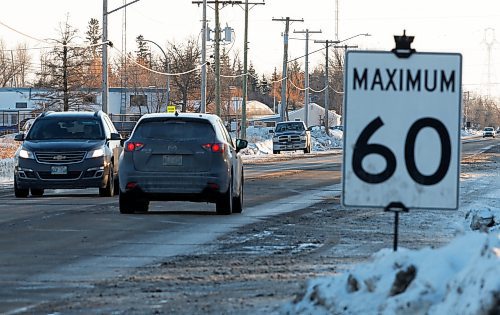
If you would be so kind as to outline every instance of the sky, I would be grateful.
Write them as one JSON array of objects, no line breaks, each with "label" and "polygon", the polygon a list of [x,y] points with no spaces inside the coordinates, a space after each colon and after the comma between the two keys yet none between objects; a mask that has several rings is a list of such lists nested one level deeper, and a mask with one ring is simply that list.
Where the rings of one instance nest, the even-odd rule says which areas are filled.
[{"label": "sky", "polygon": [[[358,36],[343,43],[360,49],[387,50],[394,48],[393,35],[400,35],[404,30],[415,38],[413,46],[417,51],[458,52],[463,54],[463,82],[466,90],[477,90],[494,95],[500,95],[500,60],[500,44],[496,37],[500,37],[500,3],[496,0],[478,0],[474,1],[456,0],[421,0],[417,1],[395,0],[338,0],[338,28],[336,28],[336,0],[265,0],[265,5],[255,5],[249,12],[249,58],[259,74],[271,74],[275,67],[280,73],[282,68],[284,22],[271,21],[275,18],[288,17],[305,21],[292,23],[290,27],[289,59],[303,56],[305,52],[305,35],[293,32],[306,30],[315,31],[321,30],[322,34],[310,34],[309,51],[322,50],[309,56],[310,69],[324,64],[323,46],[313,40],[336,39],[342,40],[361,34],[370,33],[370,37]],[[189,38],[199,39],[201,29],[202,9],[188,0],[141,0],[126,7],[126,48],[122,43],[122,27],[125,9],[109,14],[109,39],[114,42],[116,49],[136,50],[135,37],[141,35],[165,47],[168,41],[182,42]],[[5,41],[7,48],[15,48],[16,43],[28,43],[28,47],[42,47],[47,45],[34,39],[57,38],[59,24],[69,18],[69,23],[80,31],[82,38],[90,18],[97,18],[102,24],[103,0],[18,0],[14,1],[0,0],[7,3],[10,10],[2,9],[0,13],[0,22],[13,29],[0,25],[0,38]],[[234,29],[235,41],[226,45],[226,49],[243,57],[244,11],[241,6],[226,6],[220,13],[221,27],[228,25]],[[108,0],[108,12],[125,4],[124,0]],[[208,7],[207,14],[210,28],[214,28],[214,10]],[[305,60],[301,58],[299,62],[304,65]]]}]

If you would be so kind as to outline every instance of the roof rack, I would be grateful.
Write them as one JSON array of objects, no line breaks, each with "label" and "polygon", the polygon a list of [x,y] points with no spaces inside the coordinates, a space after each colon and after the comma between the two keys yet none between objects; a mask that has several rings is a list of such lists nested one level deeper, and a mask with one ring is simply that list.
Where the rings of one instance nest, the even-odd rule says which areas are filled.
[{"label": "roof rack", "polygon": [[40,117],[45,117],[47,114],[55,112],[53,111],[44,111],[46,112],[42,112],[40,115]]}]

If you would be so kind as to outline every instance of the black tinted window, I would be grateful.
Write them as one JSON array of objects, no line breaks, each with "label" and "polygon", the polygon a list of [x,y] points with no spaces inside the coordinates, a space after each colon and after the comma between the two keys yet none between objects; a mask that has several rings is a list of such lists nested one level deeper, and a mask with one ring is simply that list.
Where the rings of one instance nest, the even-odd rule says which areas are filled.
[{"label": "black tinted window", "polygon": [[134,135],[135,136],[143,138],[167,140],[192,140],[196,139],[202,142],[212,142],[216,136],[212,126],[209,122],[200,120],[186,120],[170,119],[168,120],[149,120],[141,122],[136,128]]},{"label": "black tinted window", "polygon": [[63,118],[59,117],[55,118],[50,117],[48,118],[41,118],[37,119],[31,128],[27,136],[27,140],[38,140],[61,139],[104,139],[104,134],[99,121],[100,120],[88,118]]}]

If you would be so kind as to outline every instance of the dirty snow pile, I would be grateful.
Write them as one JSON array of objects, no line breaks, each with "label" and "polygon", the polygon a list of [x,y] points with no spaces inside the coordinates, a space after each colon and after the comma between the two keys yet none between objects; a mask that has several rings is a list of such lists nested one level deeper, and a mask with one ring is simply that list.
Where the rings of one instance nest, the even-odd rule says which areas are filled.
[{"label": "dirty snow pile", "polygon": [[[272,154],[272,135],[268,132],[274,128],[268,127],[252,127],[247,127],[246,137],[249,142],[248,147],[242,151],[242,154],[247,155],[265,155]],[[326,134],[324,127],[314,126],[311,132],[312,151],[325,151],[342,148],[342,140],[343,132],[339,130],[330,130],[330,135]],[[233,135],[233,139],[238,136]]]},{"label": "dirty snow pile", "polygon": [[440,249],[427,248],[417,251],[401,249],[396,252],[388,249],[384,249],[373,255],[371,263],[359,265],[349,272],[333,278],[320,278],[311,281],[304,296],[300,300],[286,306],[286,312],[293,314],[494,314],[500,314],[500,236],[497,232],[489,234],[476,232],[468,232]]},{"label": "dirty snow pile", "polygon": [[374,254],[368,263],[357,265],[351,270],[338,276],[311,280],[303,297],[283,307],[287,314],[427,314],[431,315],[452,314],[500,314],[500,208],[483,205],[474,205],[465,217],[464,228],[469,231],[451,241],[448,245],[437,249],[425,248],[417,251],[399,248],[396,253],[390,249],[384,249]]}]

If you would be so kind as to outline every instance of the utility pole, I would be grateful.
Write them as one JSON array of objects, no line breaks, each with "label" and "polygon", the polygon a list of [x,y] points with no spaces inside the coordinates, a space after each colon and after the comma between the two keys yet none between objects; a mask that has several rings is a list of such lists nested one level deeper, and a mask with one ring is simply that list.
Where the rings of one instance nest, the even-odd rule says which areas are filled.
[{"label": "utility pole", "polygon": [[206,83],[207,75],[206,56],[206,52],[207,30],[207,16],[206,18],[207,10],[207,0],[203,0],[203,9],[202,32],[202,66],[201,89],[201,104],[200,113],[206,113]]},{"label": "utility pole", "polygon": [[[245,19],[244,42],[244,56],[243,65],[244,69],[243,70],[244,74],[243,78],[242,97],[242,110],[241,133],[241,138],[246,140],[246,109],[247,95],[248,69],[248,25],[249,1],[245,0]],[[251,3],[252,5],[265,4],[264,2],[260,3]]]},{"label": "utility pole", "polygon": [[108,58],[107,49],[108,43],[111,47],[113,45],[108,42],[108,21],[107,16],[110,14],[128,6],[141,0],[135,0],[108,12],[107,5],[107,0],[103,0],[103,30],[102,59],[102,112],[108,113],[109,108],[108,107],[109,92],[108,79]]},{"label": "utility pole", "polygon": [[333,40],[316,40],[313,42],[318,43],[325,43],[325,54],[326,58],[325,63],[325,120],[324,124],[327,135],[329,135],[329,81],[329,66],[328,68],[329,60],[329,49],[328,49],[330,44],[336,44],[340,42],[337,40],[331,41]]},{"label": "utility pole", "polygon": [[219,117],[221,113],[221,107],[220,72],[220,36],[219,13],[219,1],[215,0],[215,51],[214,55],[215,61],[215,92],[216,114]]},{"label": "utility pole", "polygon": [[[215,42],[214,46],[215,72],[215,90],[216,114],[220,116],[221,103],[220,80],[220,51],[220,40],[219,5],[220,3],[223,7],[229,4],[233,5],[238,4],[242,4],[242,1],[213,0],[211,1],[204,0],[202,1],[192,1],[192,4],[197,4],[198,6],[203,3],[203,30],[202,53],[202,62],[204,66],[202,66],[202,82],[201,86],[202,104],[202,113],[204,106],[206,111],[206,66],[205,68],[206,59],[204,63],[203,60],[206,56],[206,9],[207,3],[215,4]],[[204,45],[205,49],[203,49]]]},{"label": "utility pole", "polygon": [[108,58],[107,54],[108,36],[108,22],[107,15],[108,17],[107,4],[107,0],[103,0],[103,32],[102,37],[103,41],[102,48],[102,103],[102,110],[104,113],[108,113],[108,100],[109,96],[108,75]]},{"label": "utility pole", "polygon": [[283,62],[282,81],[281,100],[280,121],[285,121],[285,112],[287,108],[286,92],[287,86],[287,74],[288,52],[288,40],[289,26],[290,22],[303,22],[303,19],[292,19],[289,17],[285,17],[287,18],[283,18],[277,19],[273,18],[272,21],[285,21],[285,31],[283,35],[284,41],[284,51]]},{"label": "utility pole", "polygon": [[304,107],[305,111],[304,116],[304,121],[307,127],[310,125],[308,125],[309,111],[309,80],[308,63],[309,52],[308,48],[309,40],[309,34],[312,33],[321,33],[321,30],[317,31],[311,31],[308,29],[301,31],[294,31],[294,33],[297,33],[306,34],[305,47],[305,67],[304,80],[305,88]]}]

